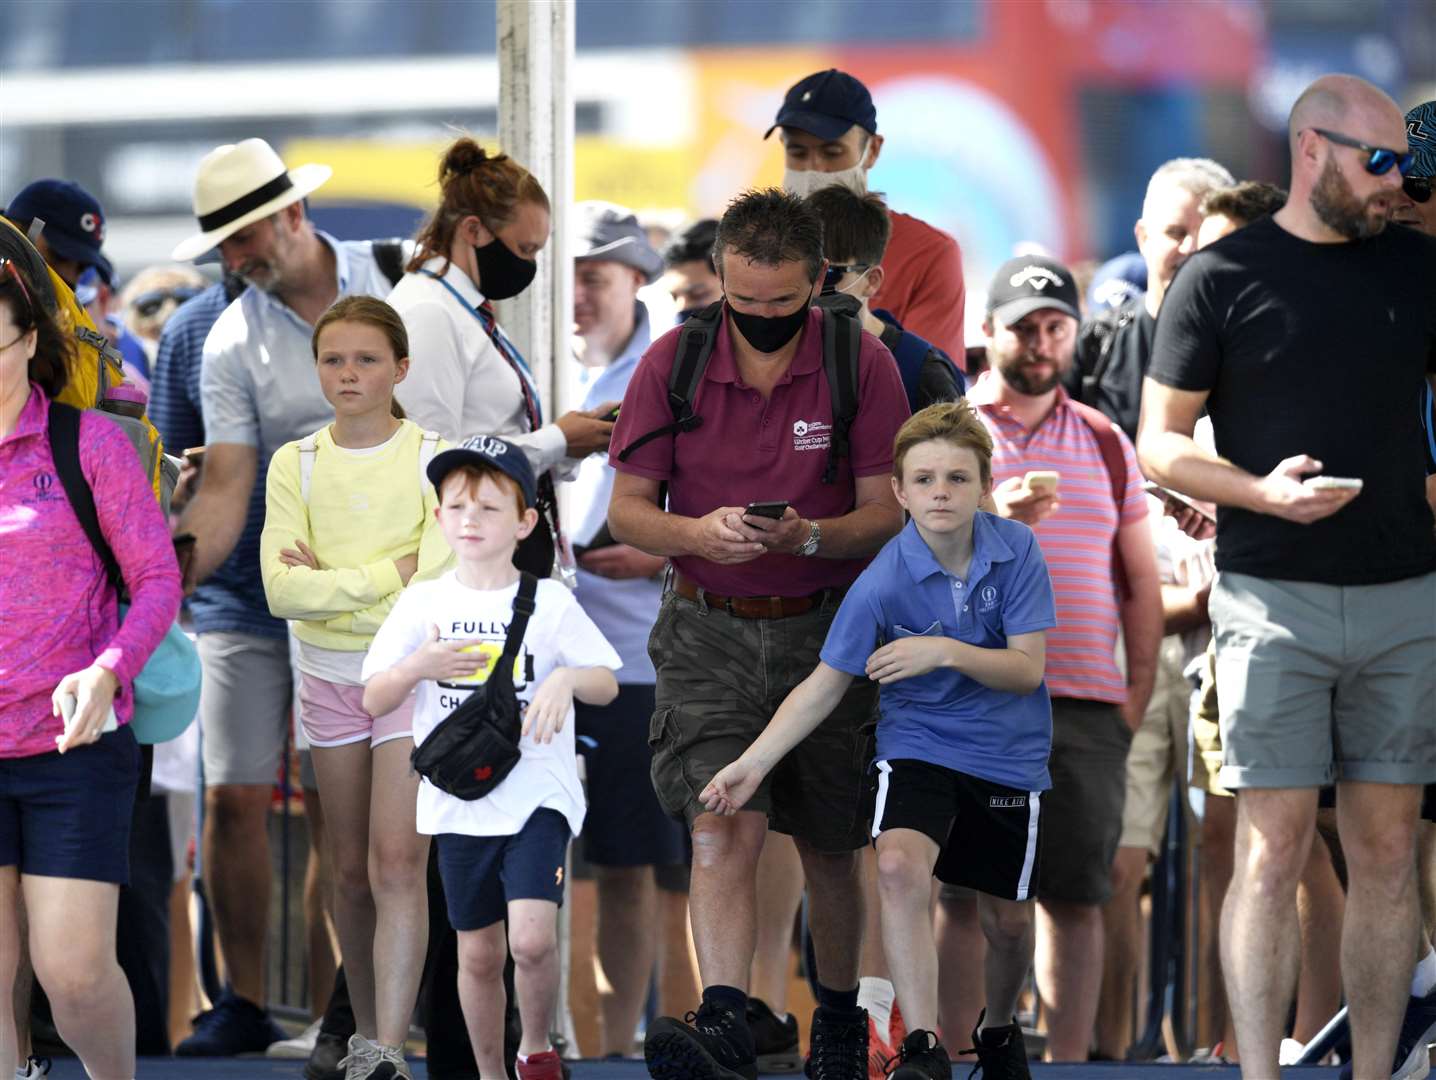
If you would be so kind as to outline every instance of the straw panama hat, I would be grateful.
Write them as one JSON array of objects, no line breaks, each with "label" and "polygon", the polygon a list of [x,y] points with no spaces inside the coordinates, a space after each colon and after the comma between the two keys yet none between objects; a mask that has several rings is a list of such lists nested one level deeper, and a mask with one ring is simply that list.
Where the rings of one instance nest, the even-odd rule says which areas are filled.
[{"label": "straw panama hat", "polygon": [[279,156],[264,139],[253,138],[234,144],[221,145],[205,156],[199,164],[195,182],[193,205],[202,232],[180,243],[171,254],[174,259],[182,261],[193,259],[207,252],[241,229],[303,199],[332,177],[332,169],[327,165],[305,164],[288,171]]}]

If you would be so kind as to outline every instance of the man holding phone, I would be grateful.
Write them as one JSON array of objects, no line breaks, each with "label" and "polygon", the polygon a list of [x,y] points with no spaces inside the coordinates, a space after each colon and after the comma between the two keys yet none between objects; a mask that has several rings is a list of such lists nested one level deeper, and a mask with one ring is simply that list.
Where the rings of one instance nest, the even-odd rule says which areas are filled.
[{"label": "man holding phone", "polygon": [[660,1080],[752,1077],[755,1067],[754,1041],[746,1019],[748,978],[756,939],[755,882],[758,859],[769,827],[794,836],[808,883],[819,1002],[812,1029],[811,1080],[861,1080],[867,1073],[867,1019],[857,1000],[862,908],[854,854],[866,844],[871,792],[866,778],[877,685],[855,684],[829,719],[787,757],[745,810],[727,818],[707,811],[697,797],[706,783],[757,738],[787,693],[811,672],[841,597],[880,546],[900,530],[902,518],[889,481],[894,435],[909,411],[897,367],[877,338],[862,332],[857,360],[858,403],[847,446],[825,484],[835,418],[821,344],[826,313],[813,307],[823,276],[822,224],[815,211],[796,196],[772,189],[745,193],[731,203],[718,226],[714,255],[726,302],[693,404],[701,424],[634,444],[674,422],[667,387],[681,332],[673,329],[648,349],[627,391],[611,445],[616,474],[609,516],[616,537],[674,562],[673,578],[649,643],[657,674],[656,705],[649,732],[654,786],[665,809],[692,829],[691,915],[704,992],[692,1024],[664,1016],[649,1026],[645,1052],[651,1074]]},{"label": "man holding phone", "polygon": [[[1048,1024],[1048,1060],[1085,1060],[1092,1040],[1101,981],[1105,931],[1101,910],[1112,894],[1111,868],[1122,834],[1127,754],[1152,694],[1163,627],[1159,580],[1145,498],[1132,447],[1120,429],[1077,408],[1061,384],[1071,370],[1078,336],[1078,292],[1068,267],[1040,256],[1020,256],[999,267],[989,288],[984,328],[989,366],[967,394],[993,438],[992,493],[999,514],[1031,524],[1049,563],[1059,625],[1047,635],[1047,674],[1053,713],[1052,788],[1046,797],[1047,829],[1040,868],[1035,970]],[[944,890],[942,901],[953,923],[971,925],[977,913],[969,899]],[[1123,664],[1117,659],[1119,629]]]},{"label": "man holding phone", "polygon": [[[575,723],[585,761],[589,808],[575,866],[574,910],[596,902],[597,957],[609,989],[598,993],[600,1047],[583,1047],[586,1053],[631,1055],[634,1034],[645,1003],[660,941],[657,867],[682,867],[685,856],[681,829],[662,812],[648,778],[651,756],[645,736],[654,705],[654,672],[646,644],[658,609],[666,560],[614,540],[606,520],[614,473],[603,457],[585,458],[570,489],[580,604],[621,656],[619,697],[605,707],[575,704]],[[632,212],[611,203],[591,201],[578,204],[575,243],[575,328],[587,410],[621,398],[650,340],[649,314],[637,291],[656,280],[664,266]],[[584,943],[575,941],[576,971],[593,971]],[[602,418],[616,420],[617,409]]]},{"label": "man holding phone", "polygon": [[[1293,174],[1290,197],[1280,211],[1203,249],[1189,260],[1164,304],[1144,391],[1139,447],[1146,474],[1167,487],[1222,506],[1210,609],[1217,642],[1216,672],[1223,750],[1222,784],[1237,791],[1236,867],[1223,911],[1223,965],[1245,1076],[1275,1076],[1299,948],[1293,896],[1312,841],[1319,787],[1336,780],[1339,824],[1349,875],[1342,953],[1356,1076],[1389,1076],[1408,992],[1418,919],[1414,840],[1422,785],[1436,780],[1436,540],[1422,488],[1419,417],[1412,405],[1436,363],[1436,240],[1387,223],[1411,160],[1402,113],[1385,93],[1353,76],[1325,76],[1303,91],[1288,121]],[[1212,415],[1215,450],[1200,447],[1191,434],[1203,407]],[[1349,357],[1369,354],[1382,375],[1352,382]],[[1361,479],[1361,489],[1304,485],[1313,474]]]}]

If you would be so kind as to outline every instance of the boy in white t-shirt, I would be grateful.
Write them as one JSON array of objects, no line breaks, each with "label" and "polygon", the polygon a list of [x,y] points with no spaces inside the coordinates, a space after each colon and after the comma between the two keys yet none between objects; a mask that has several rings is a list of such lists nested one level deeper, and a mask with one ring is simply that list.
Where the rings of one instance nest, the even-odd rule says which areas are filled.
[{"label": "boy in white t-shirt", "polygon": [[[562,900],[566,845],[580,831],[585,805],[578,775],[572,718],[574,700],[602,706],[616,698],[619,657],[561,583],[539,581],[534,610],[514,665],[513,682],[523,715],[520,759],[508,776],[486,796],[470,802],[420,781],[416,820],[419,832],[434,835],[449,915],[458,934],[460,999],[481,1077],[497,1080],[503,1075],[505,917],[523,1033],[516,1065],[520,1080],[561,1080],[561,1063],[548,1042],[558,988],[557,909]],[[475,689],[483,685],[503,648],[520,577],[511,560],[516,546],[536,525],[534,474],[521,448],[498,438],[480,435],[435,456],[426,471],[440,497],[436,518],[456,556],[457,568],[432,581],[413,584],[401,596],[371,644],[363,669],[365,709],[388,711],[414,690],[413,736],[416,747]]]}]

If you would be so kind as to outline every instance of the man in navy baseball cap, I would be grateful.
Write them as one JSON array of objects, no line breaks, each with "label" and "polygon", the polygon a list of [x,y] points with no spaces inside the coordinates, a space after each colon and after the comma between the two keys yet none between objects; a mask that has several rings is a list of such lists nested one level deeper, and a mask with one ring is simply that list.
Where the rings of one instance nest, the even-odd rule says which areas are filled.
[{"label": "man in navy baseball cap", "polygon": [[[824,187],[841,185],[863,196],[868,190],[867,172],[877,164],[884,140],[877,130],[876,108],[868,88],[853,75],[832,68],[809,75],[790,87],[766,137],[778,130],[784,150],[783,188],[804,197]],[[953,237],[921,220],[890,208],[891,236],[883,259],[883,284],[869,302],[889,312],[902,326],[957,358],[964,356],[964,315],[965,291],[959,246]]]},{"label": "man in navy baseball cap", "polygon": [[827,69],[804,78],[789,89],[774,123],[765,134],[765,139],[780,127],[792,127],[829,139],[839,139],[855,125],[871,135],[877,134],[876,113],[869,90],[857,78],[836,69]]},{"label": "man in navy baseball cap", "polygon": [[113,286],[113,267],[101,251],[105,229],[104,216],[99,202],[76,182],[48,178],[32,182],[14,197],[5,212],[5,216],[23,231],[30,232],[33,222],[44,223],[31,238],[36,248],[49,265],[73,289],[85,268],[94,267],[107,286]]}]

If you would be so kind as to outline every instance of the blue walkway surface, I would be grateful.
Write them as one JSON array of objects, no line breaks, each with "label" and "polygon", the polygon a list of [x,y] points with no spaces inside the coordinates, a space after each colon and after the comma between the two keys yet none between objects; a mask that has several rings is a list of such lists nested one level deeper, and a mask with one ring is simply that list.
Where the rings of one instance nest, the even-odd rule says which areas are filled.
[{"label": "blue walkway surface", "polygon": [[[150,1058],[140,1060],[137,1080],[300,1080],[303,1062],[260,1059],[231,1059],[217,1060]],[[1219,1080],[1237,1080],[1240,1071],[1235,1067],[1155,1064],[1128,1064],[1091,1063],[1079,1064],[1032,1065],[1033,1080],[1141,1080],[1152,1077],[1161,1080]],[[574,1080],[648,1080],[642,1061],[580,1061],[571,1063]],[[1282,1073],[1283,1080],[1336,1080],[1339,1070],[1334,1067],[1285,1068]],[[84,1071],[73,1058],[55,1061],[49,1080],[85,1080]],[[412,1064],[415,1080],[427,1080],[427,1073],[421,1061]],[[961,1064],[954,1067],[954,1080],[962,1080],[966,1070]]]}]

